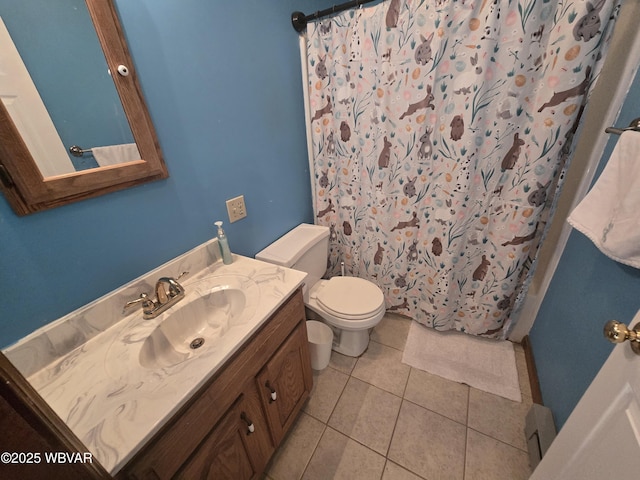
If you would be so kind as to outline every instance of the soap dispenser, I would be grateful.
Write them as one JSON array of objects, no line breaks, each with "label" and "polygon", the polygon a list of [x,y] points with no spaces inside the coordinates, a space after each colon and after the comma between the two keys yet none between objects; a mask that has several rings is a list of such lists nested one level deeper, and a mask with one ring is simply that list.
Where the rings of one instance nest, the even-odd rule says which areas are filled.
[{"label": "soap dispenser", "polygon": [[231,264],[233,261],[230,250],[227,238],[224,231],[222,228],[223,221],[218,221],[214,223],[218,227],[217,236],[222,256],[223,262],[226,265]]}]

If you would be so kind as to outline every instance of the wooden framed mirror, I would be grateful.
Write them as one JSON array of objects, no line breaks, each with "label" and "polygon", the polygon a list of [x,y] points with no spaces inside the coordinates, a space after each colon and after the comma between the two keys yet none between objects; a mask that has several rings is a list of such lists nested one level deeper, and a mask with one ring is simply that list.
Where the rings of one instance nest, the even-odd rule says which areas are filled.
[{"label": "wooden framed mirror", "polygon": [[141,158],[133,161],[53,176],[43,176],[3,102],[0,102],[0,188],[17,214],[24,215],[59,206],[148,182],[168,177],[168,173],[142,93],[131,57],[129,53],[113,0],[85,0],[109,69]]}]

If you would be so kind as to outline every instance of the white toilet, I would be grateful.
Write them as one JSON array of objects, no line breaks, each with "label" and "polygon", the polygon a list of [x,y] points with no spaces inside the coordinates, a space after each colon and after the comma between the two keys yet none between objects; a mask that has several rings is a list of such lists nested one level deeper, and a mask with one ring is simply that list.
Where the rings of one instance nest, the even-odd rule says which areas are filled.
[{"label": "white toilet", "polygon": [[331,327],[334,333],[333,350],[348,356],[356,357],[362,354],[368,346],[370,329],[376,326],[385,314],[384,296],[379,287],[368,280],[354,277],[339,276],[326,280],[321,279],[326,270],[329,244],[329,227],[301,224],[267,247],[256,255],[256,259],[305,272],[307,276],[303,290],[305,305],[321,317],[323,321]]}]

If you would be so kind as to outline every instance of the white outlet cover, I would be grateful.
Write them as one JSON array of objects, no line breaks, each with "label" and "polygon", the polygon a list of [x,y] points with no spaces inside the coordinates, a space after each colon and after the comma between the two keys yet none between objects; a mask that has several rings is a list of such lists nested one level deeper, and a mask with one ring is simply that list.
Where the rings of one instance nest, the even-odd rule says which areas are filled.
[{"label": "white outlet cover", "polygon": [[244,195],[239,196],[226,201],[227,209],[230,223],[235,222],[247,216],[245,203],[244,202]]}]

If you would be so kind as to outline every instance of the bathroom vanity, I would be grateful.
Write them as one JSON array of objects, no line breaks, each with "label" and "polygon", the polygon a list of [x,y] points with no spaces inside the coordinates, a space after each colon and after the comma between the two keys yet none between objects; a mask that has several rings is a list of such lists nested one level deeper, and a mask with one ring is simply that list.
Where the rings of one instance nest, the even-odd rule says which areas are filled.
[{"label": "bathroom vanity", "polygon": [[261,473],[274,451],[292,424],[311,390],[312,380],[301,290],[297,290],[263,327],[224,367],[221,372],[209,381],[155,436],[140,453],[127,464],[117,477],[141,479],[152,478],[210,478],[235,480],[256,478]]},{"label": "bathroom vanity", "polygon": [[[249,479],[258,477],[298,415],[313,386],[302,294],[305,273],[235,255],[232,265],[222,265],[216,240],[212,240],[76,311],[40,329],[3,352],[53,410],[111,476],[120,479],[211,478]],[[142,310],[122,312],[124,304],[152,290],[158,279],[176,278],[184,271],[191,272],[182,283],[186,296],[155,318],[144,320]]]}]

